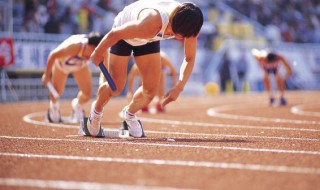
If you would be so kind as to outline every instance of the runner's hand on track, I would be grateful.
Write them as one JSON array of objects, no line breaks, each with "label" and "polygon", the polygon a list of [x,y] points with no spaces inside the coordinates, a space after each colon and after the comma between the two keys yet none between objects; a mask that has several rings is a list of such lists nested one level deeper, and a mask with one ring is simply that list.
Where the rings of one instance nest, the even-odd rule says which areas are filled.
[{"label": "runner's hand on track", "polygon": [[176,86],[176,87],[173,88],[169,90],[170,91],[166,93],[162,102],[161,106],[164,107],[169,103],[176,100],[179,96],[182,91],[181,89]]}]

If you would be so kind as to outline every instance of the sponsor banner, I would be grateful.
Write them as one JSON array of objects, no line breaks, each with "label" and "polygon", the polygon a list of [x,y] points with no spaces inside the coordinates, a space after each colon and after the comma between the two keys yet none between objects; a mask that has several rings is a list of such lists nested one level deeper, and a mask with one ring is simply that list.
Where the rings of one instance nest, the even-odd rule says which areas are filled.
[{"label": "sponsor banner", "polygon": [[[32,42],[25,40],[27,41],[15,41],[15,65],[11,68],[13,69],[26,70],[44,70],[46,67],[47,59],[51,51],[55,49],[60,43],[56,42]],[[98,71],[100,69],[92,64],[90,64],[91,69],[94,71]]]},{"label": "sponsor banner", "polygon": [[50,52],[59,45],[59,43],[41,42],[32,42],[16,41],[15,44],[15,63],[14,69],[34,70],[41,70],[45,69],[47,58]]},{"label": "sponsor banner", "polygon": [[13,65],[15,62],[14,52],[13,43],[13,39],[11,38],[0,38],[0,67],[3,68]]}]

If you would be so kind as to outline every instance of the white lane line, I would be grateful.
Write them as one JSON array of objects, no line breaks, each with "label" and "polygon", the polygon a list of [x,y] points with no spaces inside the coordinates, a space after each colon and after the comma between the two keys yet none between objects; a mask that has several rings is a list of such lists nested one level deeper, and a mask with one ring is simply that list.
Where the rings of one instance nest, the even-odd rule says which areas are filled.
[{"label": "white lane line", "polygon": [[48,126],[52,127],[67,128],[79,128],[79,126],[73,125],[64,124],[60,123],[51,123],[43,121],[39,121],[32,119],[35,117],[42,117],[40,116],[44,117],[45,116],[45,112],[37,112],[29,114],[28,114],[23,117],[23,120],[24,122],[36,125]]},{"label": "white lane line", "polygon": [[309,107],[313,108],[315,107],[314,104],[308,104],[310,105],[303,104],[305,105],[301,105],[295,106],[291,108],[291,112],[298,115],[304,115],[309,116],[320,117],[320,112],[317,112],[305,111],[302,109],[311,108]]},{"label": "white lane line", "polygon": [[194,133],[176,132],[169,132],[151,131],[146,131],[147,134],[160,134],[175,135],[192,136],[193,138],[197,136],[216,137],[232,138],[251,139],[266,139],[283,140],[302,141],[309,141],[320,142],[320,138],[302,138],[290,137],[272,136],[262,136],[244,135],[238,135],[220,134],[214,134],[198,133]]},{"label": "white lane line", "polygon": [[238,109],[243,109],[246,107],[241,104],[242,105],[230,105],[217,107],[208,109],[207,111],[207,115],[214,117],[224,118],[227,119],[246,120],[252,121],[267,122],[283,123],[302,124],[316,125],[320,125],[320,121],[304,120],[293,120],[289,119],[273,118],[258,117],[250,116],[243,116],[231,114],[221,113],[219,112],[224,111]]},{"label": "white lane line", "polygon": [[[171,120],[155,119],[143,117],[138,117],[144,122],[161,124],[176,125],[194,126],[205,127],[230,128],[249,129],[270,130],[280,130],[295,131],[316,132],[320,132],[320,129],[295,128],[285,127],[276,127],[254,126],[250,126],[225,124],[211,123],[195,122],[181,121]],[[43,116],[44,112],[35,112],[37,113],[33,113],[23,116],[23,120],[27,123],[46,126],[64,128],[78,128],[78,126],[65,124],[49,123],[32,119],[32,118],[36,117]],[[165,132],[161,132],[159,133],[168,134]],[[153,131],[149,131],[149,133],[153,133]]]},{"label": "white lane line", "polygon": [[[320,143],[320,139],[316,138],[300,138],[290,137],[264,136],[260,136],[240,135],[218,134],[213,134],[197,133],[193,133],[173,132],[153,131],[146,130],[145,132],[148,134],[161,134],[174,135],[178,135],[197,136],[195,135],[202,136],[216,137],[237,138],[244,138],[249,139],[247,138],[264,139],[269,139],[284,140],[305,141],[319,141]],[[41,125],[46,126],[64,128],[69,128],[78,129],[79,127],[77,126],[65,124],[57,123],[49,123],[33,120],[29,117],[40,114],[41,113],[33,113],[35,114],[30,114],[25,116],[23,119],[25,122],[37,125]],[[173,123],[177,125],[185,125],[185,123],[191,124],[194,122],[184,122],[165,120],[161,120],[155,119],[157,120],[145,118],[140,118],[145,120],[143,120],[143,121],[159,123],[164,124],[164,123],[168,124],[172,124]]]},{"label": "white lane line", "polygon": [[17,178],[0,178],[0,185],[5,186],[26,187],[52,189],[75,189],[84,190],[93,189],[97,190],[114,189],[118,189],[149,190],[149,189],[154,190],[179,190],[179,188],[164,187],[135,185],[112,184],[108,183],[86,182],[73,181],[51,180],[28,179]]},{"label": "white lane line", "polygon": [[112,141],[112,139],[108,139],[108,141],[104,140],[96,140],[93,138],[88,138],[88,140],[69,139],[47,138],[24,137],[0,136],[0,137],[0,138],[7,139],[29,140],[44,141],[54,141],[69,142],[90,143],[112,144],[138,145],[142,146],[159,147],[166,147],[185,148],[206,149],[226,150],[235,151],[250,151],[255,152],[274,153],[293,154],[312,155],[316,155],[316,156],[320,155],[320,151],[316,151],[294,150],[274,149],[262,148],[256,148],[242,147],[222,146],[218,146],[198,145],[176,144],[155,143],[151,142],[146,143],[142,142],[122,141],[117,141],[119,140]]},{"label": "white lane line", "polygon": [[143,117],[139,117],[143,122],[156,123],[160,124],[179,125],[191,126],[208,127],[226,128],[230,128],[249,129],[270,130],[277,130],[296,131],[315,132],[320,132],[320,129],[297,128],[287,127],[274,127],[258,126],[238,125],[228,124],[210,123],[196,122],[184,121],[170,120],[156,119]]},{"label": "white lane line", "polygon": [[[145,132],[151,134],[158,134],[179,135],[195,135],[217,137],[238,138],[243,138],[268,139],[284,140],[305,141],[313,141],[317,142],[318,140],[320,143],[320,138],[300,138],[290,137],[268,136],[262,136],[240,135],[218,134],[191,133],[173,132],[151,131],[146,130]],[[80,127],[73,125],[64,124],[58,123],[48,123],[31,119],[31,118],[40,116],[44,113],[43,112],[40,112],[36,113],[32,113],[25,116],[23,118],[24,121],[31,124],[63,128],[72,128],[77,129]],[[163,124],[180,125],[201,126],[207,126],[205,125],[209,123],[185,122],[184,122],[168,120],[155,119],[143,118],[139,117],[144,121],[142,122],[158,123]]]},{"label": "white lane line", "polygon": [[125,158],[103,157],[93,157],[81,156],[59,155],[49,155],[35,154],[31,154],[13,153],[5,152],[0,154],[0,156],[18,157],[29,158],[59,159],[68,160],[92,161],[101,162],[129,163],[134,164],[146,164],[164,166],[174,166],[197,167],[212,168],[225,169],[229,169],[246,170],[266,172],[292,173],[301,174],[313,174],[320,175],[320,168],[301,167],[281,166],[268,165],[250,164],[235,163],[217,162],[195,161],[168,160],[152,159],[143,159]]}]

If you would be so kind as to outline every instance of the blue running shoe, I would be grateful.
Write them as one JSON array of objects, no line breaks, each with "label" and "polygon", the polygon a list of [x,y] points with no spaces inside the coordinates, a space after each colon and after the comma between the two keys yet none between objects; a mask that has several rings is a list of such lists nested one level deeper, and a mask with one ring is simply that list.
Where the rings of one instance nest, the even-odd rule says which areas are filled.
[{"label": "blue running shoe", "polygon": [[285,98],[283,97],[281,97],[280,102],[281,107],[282,106],[286,106],[287,104],[287,102]]},{"label": "blue running shoe", "polygon": [[275,102],[275,98],[274,97],[270,97],[269,101],[270,105],[273,105]]}]

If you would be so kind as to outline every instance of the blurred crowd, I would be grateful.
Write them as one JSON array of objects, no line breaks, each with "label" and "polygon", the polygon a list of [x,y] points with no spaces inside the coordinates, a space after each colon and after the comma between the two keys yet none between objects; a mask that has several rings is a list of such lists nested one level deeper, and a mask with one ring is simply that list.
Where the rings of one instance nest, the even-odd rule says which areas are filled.
[{"label": "blurred crowd", "polygon": [[320,43],[320,0],[250,0],[252,1],[244,0],[226,0],[227,4],[240,12],[253,19],[257,21],[266,27],[267,37],[271,40],[277,41],[282,40],[287,42],[310,43]]},{"label": "blurred crowd", "polygon": [[[112,26],[113,20],[117,13],[126,5],[136,0],[13,0],[13,14],[14,32],[55,33],[71,34],[80,33],[87,33],[91,31],[97,31],[103,33],[108,31]],[[265,27],[266,36],[269,40],[276,41],[280,41],[304,43],[320,43],[320,0],[226,0],[222,1],[229,6],[250,18],[259,22]],[[206,9],[214,4],[214,1],[204,0],[193,1],[201,5],[206,15]]]},{"label": "blurred crowd", "polygon": [[118,1],[110,0],[14,0],[13,6],[14,32],[23,32],[46,33],[59,33],[66,34],[87,33],[91,31],[106,32],[112,27],[113,19],[118,12],[126,5],[131,3],[135,0],[116,0]]}]

